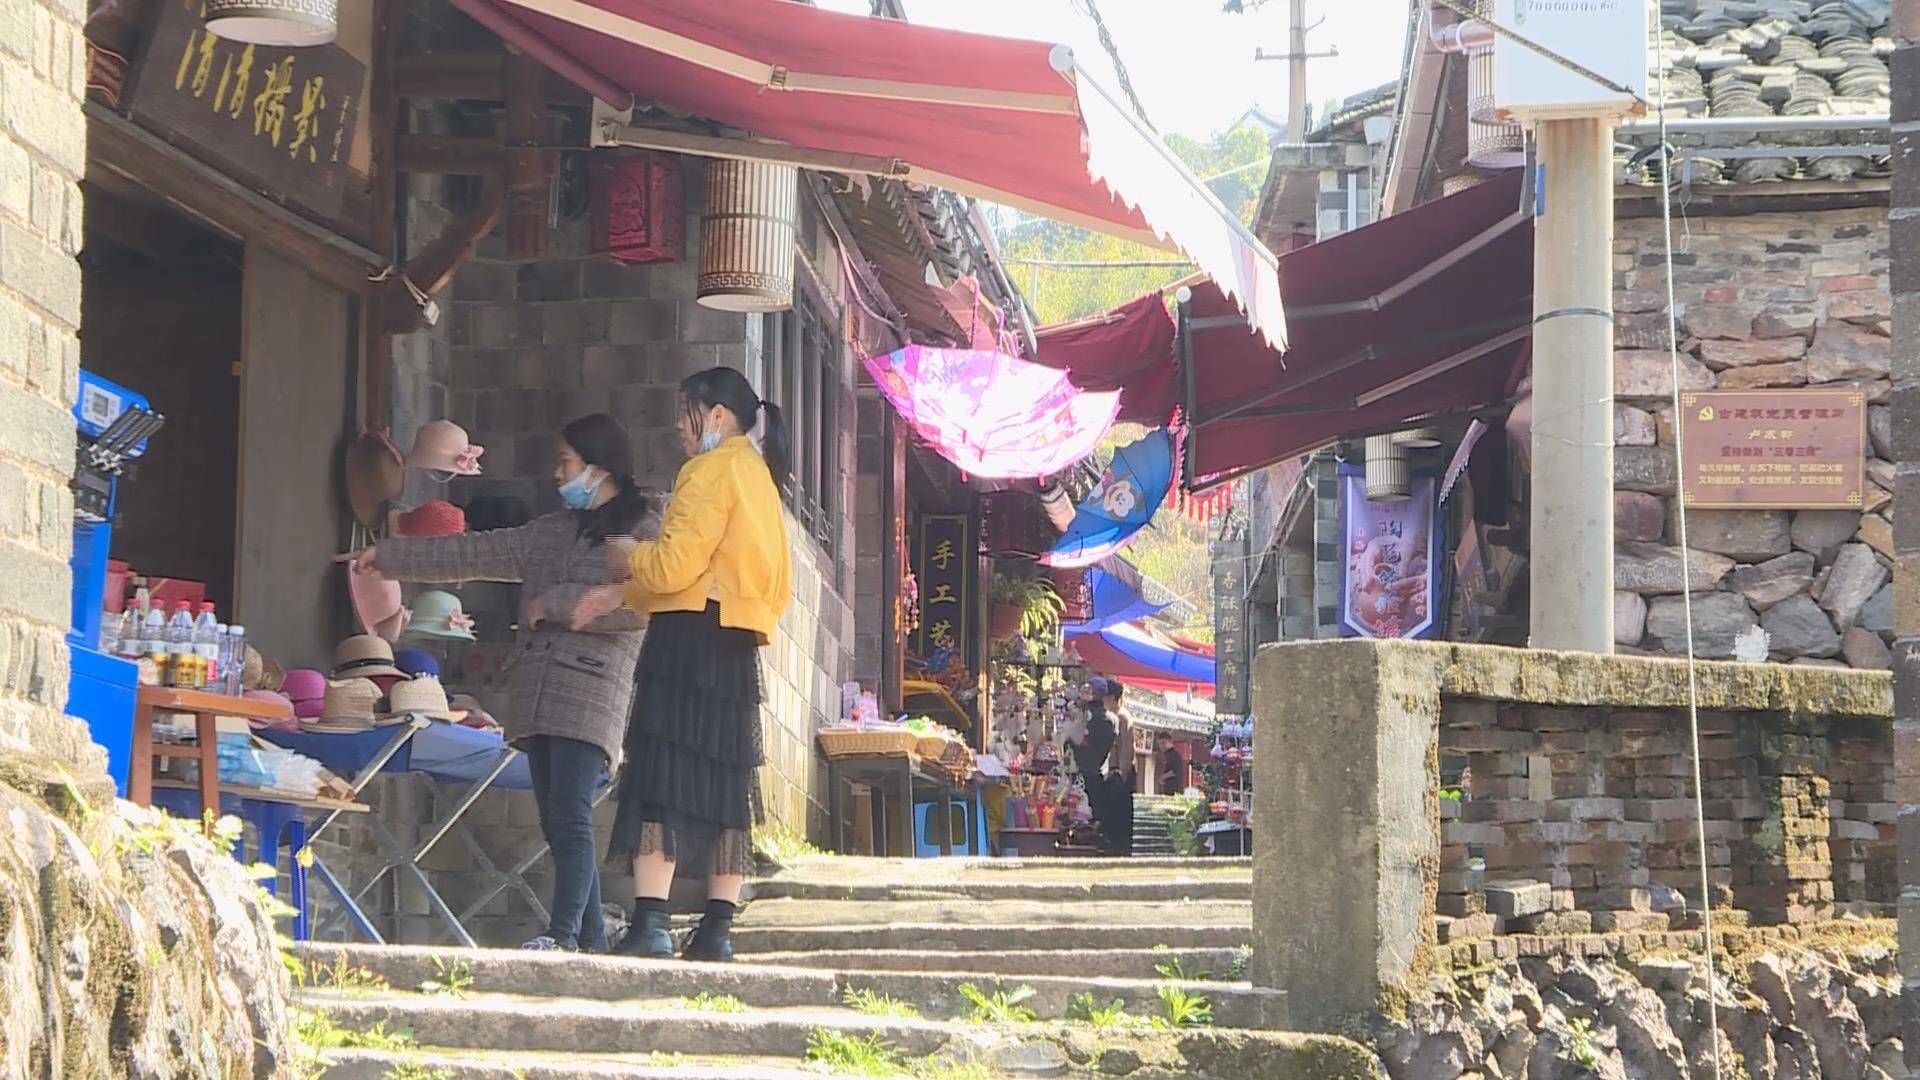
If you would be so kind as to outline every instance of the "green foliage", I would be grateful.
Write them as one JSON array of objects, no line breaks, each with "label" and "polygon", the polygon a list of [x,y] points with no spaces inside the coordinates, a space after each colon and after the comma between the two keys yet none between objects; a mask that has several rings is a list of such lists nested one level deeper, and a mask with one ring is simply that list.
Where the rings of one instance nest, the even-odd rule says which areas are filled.
[{"label": "green foliage", "polygon": [[1569,1040],[1567,1048],[1567,1055],[1570,1060],[1588,1070],[1596,1070],[1600,1062],[1600,1051],[1595,1038],[1595,1031],[1592,1021],[1586,1018],[1574,1018],[1567,1021]]},{"label": "green foliage", "polygon": [[402,1061],[390,1067],[385,1074],[385,1080],[453,1080],[455,1074],[447,1068],[431,1067],[419,1063]]},{"label": "green foliage", "polygon": [[364,1032],[339,1028],[325,1011],[296,1008],[293,1012],[295,1041],[313,1049],[366,1049],[390,1051],[411,1050],[414,1045],[411,1029],[399,1028],[389,1031],[384,1021],[378,1022]]},{"label": "green foliage", "polygon": [[1211,971],[1199,970],[1187,972],[1180,957],[1176,957],[1155,964],[1156,972],[1163,978],[1178,981],[1206,981],[1212,978]]},{"label": "green foliage", "polygon": [[738,997],[728,994],[717,994],[707,991],[703,991],[697,996],[679,999],[678,1006],[683,1009],[698,1011],[728,1014],[735,1014],[747,1012],[748,1008]]},{"label": "green foliage", "polygon": [[1198,832],[1199,826],[1205,823],[1210,813],[1208,805],[1204,799],[1194,796],[1175,796],[1175,806],[1167,810],[1169,839],[1177,855],[1192,857],[1201,854],[1203,848]]},{"label": "green foliage", "polygon": [[424,993],[464,998],[475,982],[472,965],[466,960],[447,960],[436,956],[432,961],[435,969],[435,976],[422,982],[419,988]]},{"label": "green foliage", "polygon": [[1205,996],[1191,993],[1180,987],[1170,984],[1162,984],[1155,989],[1165,1009],[1164,1015],[1155,1017],[1153,1022],[1156,1026],[1173,1029],[1207,1026],[1214,1024],[1211,1004]]},{"label": "green foliage", "polygon": [[1253,953],[1252,947],[1243,945],[1236,952],[1235,957],[1228,970],[1229,979],[1237,981],[1248,979],[1248,969]]},{"label": "green foliage", "polygon": [[829,854],[810,843],[803,835],[788,826],[775,823],[754,826],[751,835],[751,841],[756,854],[766,860],[783,866],[788,865],[800,858]]},{"label": "green foliage", "polygon": [[848,988],[843,995],[844,1004],[853,1011],[866,1015],[905,1019],[919,1018],[921,1014],[918,1008],[910,1003],[900,1001],[865,988]]},{"label": "green foliage", "polygon": [[311,966],[303,962],[289,950],[282,948],[282,959],[295,986],[301,988],[327,989],[352,994],[363,994],[390,990],[390,984],[384,977],[351,963],[345,952],[338,953],[332,964]]},{"label": "green foliage", "polygon": [[998,988],[990,995],[970,983],[959,986],[959,992],[971,1005],[970,1019],[976,1023],[1015,1024],[1030,1023],[1036,1021],[1036,1013],[1024,1003],[1037,993],[1032,987],[1023,986],[1010,991]]},{"label": "green foliage", "polygon": [[991,594],[994,603],[1010,605],[1021,609],[1020,635],[1034,641],[1048,641],[1057,635],[1065,609],[1064,602],[1049,579],[1042,577],[1021,577],[1005,574],[995,574]]},{"label": "green foliage", "polygon": [[1136,1021],[1126,1013],[1124,1000],[1116,998],[1103,1006],[1091,993],[1081,993],[1070,999],[1066,1013],[1066,1020],[1073,1022],[1085,1023],[1099,1030],[1121,1029],[1133,1026]]},{"label": "green foliage", "polygon": [[863,1037],[824,1028],[817,1028],[809,1034],[806,1062],[834,1075],[873,1077],[889,1077],[901,1075],[904,1071],[898,1052],[874,1033]]}]

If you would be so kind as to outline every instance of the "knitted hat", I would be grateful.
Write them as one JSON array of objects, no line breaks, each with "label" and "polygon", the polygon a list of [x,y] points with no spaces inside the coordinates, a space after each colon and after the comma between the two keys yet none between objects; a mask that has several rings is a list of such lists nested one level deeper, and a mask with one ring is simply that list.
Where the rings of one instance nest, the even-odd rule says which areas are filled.
[{"label": "knitted hat", "polygon": [[461,508],[443,499],[435,499],[398,515],[396,519],[396,534],[402,537],[435,537],[459,535],[467,531],[466,514]]}]

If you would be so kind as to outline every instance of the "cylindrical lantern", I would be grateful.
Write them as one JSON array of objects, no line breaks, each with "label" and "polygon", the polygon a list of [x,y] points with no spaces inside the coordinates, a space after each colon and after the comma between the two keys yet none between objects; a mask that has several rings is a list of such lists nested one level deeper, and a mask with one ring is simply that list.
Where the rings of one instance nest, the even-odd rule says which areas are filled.
[{"label": "cylindrical lantern", "polygon": [[204,19],[207,29],[217,36],[240,42],[278,47],[308,47],[328,44],[334,41],[337,33],[337,0],[205,0]]},{"label": "cylindrical lantern", "polygon": [[[1469,122],[1467,163],[1482,169],[1505,169],[1525,165],[1523,127],[1518,124],[1501,122],[1497,116],[1494,92],[1494,47],[1489,43],[1469,48],[1467,57],[1468,75],[1468,114]],[[1474,9],[1483,21],[1491,21],[1494,9],[1491,0],[1479,0]]]},{"label": "cylindrical lantern", "polygon": [[1440,446],[1441,442],[1435,429],[1422,427],[1396,433],[1392,437],[1393,441],[1404,447],[1422,449],[1430,449]]},{"label": "cylindrical lantern", "polygon": [[792,306],[798,177],[795,167],[753,161],[717,160],[708,167],[705,206],[701,224],[701,253],[697,289],[697,302],[716,309],[746,313],[784,310]]},{"label": "cylindrical lantern", "polygon": [[1365,494],[1369,501],[1397,501],[1409,498],[1411,493],[1410,472],[1406,448],[1395,442],[1391,435],[1368,436],[1365,445]]},{"label": "cylindrical lantern", "polygon": [[1483,175],[1474,170],[1445,177],[1441,183],[1442,196],[1451,196],[1470,189],[1476,186],[1484,180]]}]

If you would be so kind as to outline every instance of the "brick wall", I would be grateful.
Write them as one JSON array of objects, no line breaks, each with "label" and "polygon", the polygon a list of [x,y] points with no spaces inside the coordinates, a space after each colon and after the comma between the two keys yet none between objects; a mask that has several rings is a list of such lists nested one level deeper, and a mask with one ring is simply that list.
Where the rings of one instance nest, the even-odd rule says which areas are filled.
[{"label": "brick wall", "polygon": [[[1869,494],[1862,511],[1690,511],[1688,521],[1695,604],[1696,649],[1702,657],[1733,657],[1735,637],[1757,625],[1767,629],[1773,660],[1884,669],[1890,666],[1893,467],[1891,463],[1889,229],[1883,209],[1694,218],[1675,228],[1675,271],[1684,390],[1859,386],[1870,401]],[[1624,218],[1616,226],[1616,639],[1626,652],[1683,653],[1685,628],[1681,592],[1664,283],[1663,246],[1658,219]]]},{"label": "brick wall", "polygon": [[90,743],[85,725],[63,716],[69,663],[63,637],[70,620],[71,476],[74,458],[74,427],[67,411],[76,391],[81,290],[82,197],[78,183],[85,169],[86,125],[81,105],[85,76],[81,27],[87,8],[76,0],[19,0],[0,6],[0,750],[32,747],[87,772],[104,771],[104,755]]},{"label": "brick wall", "polygon": [[[1443,701],[1438,743],[1442,758],[1464,758],[1469,770],[1461,801],[1443,800],[1439,914],[1464,919],[1486,912],[1486,883],[1504,880],[1536,881],[1552,892],[1548,910],[1505,920],[1499,929],[1520,934],[1688,929],[1687,919],[1654,909],[1659,895],[1669,888],[1699,907],[1698,838],[1685,710],[1559,707],[1452,697]],[[1757,923],[1807,923],[1832,917],[1837,900],[1858,915],[1890,914],[1897,896],[1891,729],[1882,721],[1769,712],[1707,711],[1698,718],[1707,852],[1714,907],[1737,907]]]}]

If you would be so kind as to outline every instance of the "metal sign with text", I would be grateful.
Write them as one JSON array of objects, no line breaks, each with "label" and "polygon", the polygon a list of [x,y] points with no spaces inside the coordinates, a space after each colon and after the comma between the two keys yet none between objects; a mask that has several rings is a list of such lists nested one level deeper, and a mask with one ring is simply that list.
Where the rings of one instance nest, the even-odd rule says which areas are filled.
[{"label": "metal sign with text", "polygon": [[338,220],[349,175],[348,158],[364,108],[360,96],[366,67],[339,46],[289,48],[236,42],[214,35],[203,26],[201,0],[163,0],[128,105],[128,112],[142,124],[237,179],[327,220]]},{"label": "metal sign with text", "polygon": [[974,568],[977,560],[969,515],[928,515],[921,517],[915,557],[921,609],[920,625],[914,636],[913,646],[917,654],[935,668],[941,667],[935,657],[951,656],[964,666],[968,662],[975,607],[973,592]]},{"label": "metal sign with text", "polygon": [[1215,541],[1212,552],[1216,681],[1214,702],[1216,714],[1245,715],[1250,711],[1250,659],[1247,602],[1248,534],[1242,527]]},{"label": "metal sign with text", "polygon": [[1865,497],[1868,408],[1866,393],[1855,388],[1694,392],[1682,396],[1678,433],[1684,459],[1681,483],[1686,507],[1698,509],[1860,509]]}]

